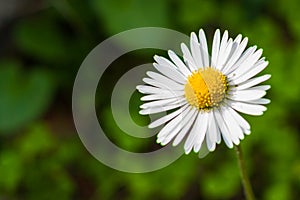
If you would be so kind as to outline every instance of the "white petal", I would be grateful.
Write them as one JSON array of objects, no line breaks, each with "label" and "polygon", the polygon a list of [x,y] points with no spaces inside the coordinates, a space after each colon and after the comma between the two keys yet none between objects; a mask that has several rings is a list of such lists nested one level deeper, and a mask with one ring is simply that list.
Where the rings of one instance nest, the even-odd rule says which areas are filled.
[{"label": "white petal", "polygon": [[228,42],[224,52],[221,54],[219,54],[219,59],[218,63],[219,62],[218,64],[219,70],[223,71],[221,70],[224,68],[225,64],[227,61],[231,52],[232,47],[233,43],[231,37]]},{"label": "white petal", "polygon": [[[212,152],[213,151],[214,151],[216,147],[216,143],[210,140],[208,136],[206,134],[206,138],[205,138],[207,149]],[[207,134],[209,134],[208,132]]]},{"label": "white petal", "polygon": [[169,121],[175,117],[182,113],[182,111],[188,106],[186,105],[177,110],[156,120],[152,122],[147,126],[150,128],[154,128],[159,126]]},{"label": "white petal", "polygon": [[176,64],[178,68],[181,72],[183,74],[187,77],[188,76],[192,73],[191,72],[187,67],[182,61],[173,51],[169,50],[168,53],[168,54],[172,61]]},{"label": "white petal", "polygon": [[225,59],[223,58],[225,50],[227,46],[228,38],[228,31],[226,30],[223,35],[221,41],[220,46],[219,53],[216,64],[216,68],[220,70],[221,68],[221,62],[222,62],[224,61],[221,61]]},{"label": "white petal", "polygon": [[[261,56],[263,51],[261,50],[263,49],[260,49],[258,50],[254,53],[245,59],[236,70],[231,73],[234,73],[235,75],[235,79],[248,72],[258,60]],[[231,76],[230,74],[229,76]]]},{"label": "white petal", "polygon": [[192,110],[191,109],[187,109],[185,113],[183,113],[184,117],[178,126],[180,128],[178,128],[175,130],[174,130],[167,135],[165,135],[165,137],[161,143],[163,145],[165,145],[169,143],[175,136],[179,134],[181,130],[183,130],[189,121],[190,117],[190,115],[188,114],[190,114]]},{"label": "white petal", "polygon": [[235,84],[239,84],[244,82],[245,81],[246,81],[254,76],[260,72],[267,67],[268,63],[268,61],[265,61],[258,65],[255,65],[250,71],[244,74],[238,78],[232,81],[234,85]]},{"label": "white petal", "polygon": [[[205,136],[205,132],[207,128],[207,115],[203,114],[204,113],[199,113],[187,139],[184,145],[185,153],[188,154],[192,149],[195,143],[199,141],[196,141],[198,134],[200,134],[199,139],[200,139]],[[201,143],[202,143],[203,139],[202,139]]]},{"label": "white petal", "polygon": [[248,80],[244,82],[236,87],[237,90],[241,90],[249,88],[263,82],[267,80],[272,76],[268,74],[265,75],[251,79]]},{"label": "white petal", "polygon": [[251,115],[255,115],[258,116],[264,114],[262,113],[268,109],[264,106],[260,105],[256,105],[240,102],[232,102],[234,101],[230,102],[230,106],[236,110],[243,113]]},{"label": "white petal", "polygon": [[210,151],[214,151],[216,146],[217,140],[218,127],[217,127],[213,114],[213,112],[211,112],[209,113],[208,124],[208,132],[206,136],[206,141],[207,147],[209,150]]},{"label": "white petal", "polygon": [[251,134],[251,130],[250,129],[248,130],[243,130],[246,135],[250,135]]},{"label": "white petal", "polygon": [[183,112],[168,123],[172,124],[169,126],[174,126],[173,130],[169,127],[165,126],[160,132],[157,137],[157,142],[160,143],[162,144],[160,145],[165,145],[169,143],[187,123],[187,119],[188,113],[192,110],[188,109],[190,108],[189,106],[187,109],[183,110]]},{"label": "white petal", "polygon": [[200,47],[197,36],[196,35],[193,31],[191,34],[190,43],[191,52],[194,59],[195,63],[198,68],[202,68],[203,66],[201,54],[200,49]]},{"label": "white petal", "polygon": [[177,65],[176,67],[172,62],[165,58],[161,56],[156,55],[155,54],[154,59],[158,64],[170,67],[174,69],[177,69]]},{"label": "white petal", "polygon": [[250,131],[250,126],[248,122],[240,115],[233,109],[229,107],[227,107],[227,108],[232,116],[239,125],[243,130],[243,132],[247,134],[248,133],[249,135]]},{"label": "white petal", "polygon": [[207,112],[205,112],[201,115],[203,115],[200,126],[202,126],[197,128],[199,128],[198,133],[196,136],[197,137],[193,140],[195,141],[194,144],[194,149],[193,147],[195,153],[199,152],[200,149],[203,143],[205,136],[207,132],[208,124],[208,117],[209,117]]},{"label": "white petal", "polygon": [[269,104],[271,101],[270,100],[265,98],[261,98],[261,99],[254,100],[247,103],[256,104]]},{"label": "white petal", "polygon": [[184,146],[185,152],[187,154],[189,154],[192,149],[194,143],[193,143],[194,141],[192,140],[196,137],[197,131],[195,130],[199,127],[197,127],[200,121],[202,116],[200,112],[198,112],[195,120],[187,137],[187,141],[186,139]]},{"label": "white petal", "polygon": [[263,51],[264,50],[260,49],[258,50],[250,56],[240,64],[240,68],[239,66],[234,72],[231,73],[235,73],[235,78],[237,78],[251,70],[254,66],[254,64],[256,64],[261,56],[263,52]]},{"label": "white petal", "polygon": [[219,112],[217,110],[217,108],[216,108],[212,110],[213,122],[215,124],[217,132],[215,133],[217,134],[216,143],[219,144],[221,143],[221,133],[218,125],[216,116],[215,112]]},{"label": "white petal", "polygon": [[211,66],[216,67],[218,57],[219,53],[220,43],[220,31],[218,28],[215,32],[213,40],[212,50],[211,61]]},{"label": "white petal", "polygon": [[154,107],[163,106],[169,104],[179,102],[181,102],[185,99],[182,97],[177,97],[179,98],[174,98],[159,100],[148,102],[141,105],[140,108],[144,109]]},{"label": "white petal", "polygon": [[235,119],[230,113],[229,109],[228,109],[224,107],[221,108],[222,112],[222,115],[225,122],[225,125],[226,123],[231,136],[231,138],[235,145],[238,145],[240,143],[240,139],[244,139],[244,136],[243,131],[239,125],[237,123]]},{"label": "white petal", "polygon": [[215,112],[217,112],[219,111],[215,111],[215,108],[213,111],[213,120],[215,124],[217,131],[217,141],[216,139],[217,144],[220,144],[221,142],[221,130],[220,130],[218,125],[216,116]]},{"label": "white petal", "polygon": [[144,96],[140,99],[143,101],[154,100],[163,99],[167,99],[176,97],[180,97],[184,95],[184,91],[182,89],[181,91],[173,90],[175,91],[167,90],[160,89],[159,92],[154,93],[150,93],[153,92],[149,90],[149,92],[145,91],[139,87],[138,88],[140,89],[138,89],[141,93],[150,94],[145,96]]},{"label": "white petal", "polygon": [[233,60],[232,59],[233,56],[235,56],[239,47],[241,42],[242,36],[240,33],[234,40],[232,43],[229,55],[228,56],[227,61],[225,63],[223,69],[222,67],[222,71],[226,71],[226,68],[228,68],[228,63],[232,62],[233,65],[235,61]]},{"label": "white petal", "polygon": [[178,89],[182,88],[183,84],[180,84],[176,82],[171,79],[164,76],[158,73],[150,71],[149,70],[146,74],[153,79],[158,82],[167,87],[164,88],[178,88]]},{"label": "white petal", "polygon": [[183,57],[187,64],[190,69],[191,72],[192,70],[192,72],[198,69],[196,63],[195,63],[191,54],[187,46],[183,43],[181,45],[181,49],[183,53]]},{"label": "white petal", "polygon": [[251,56],[255,51],[257,47],[258,46],[254,46],[249,48],[248,48],[237,61],[226,74],[228,79],[231,80],[235,78],[236,77],[236,73],[235,73],[238,68],[243,67],[240,65],[242,65],[244,61],[245,61],[251,57]]},{"label": "white petal", "polygon": [[262,90],[255,90],[247,89],[249,90],[244,90],[234,91],[232,94],[228,95],[228,98],[236,101],[250,101],[258,99],[266,95],[266,91]]},{"label": "white petal", "polygon": [[226,125],[223,118],[222,117],[220,113],[216,108],[214,111],[214,115],[217,122],[219,128],[223,137],[225,143],[229,148],[233,148],[233,145],[230,134]]},{"label": "white petal", "polygon": [[172,85],[173,84],[166,85],[168,84],[161,83],[156,80],[149,78],[143,78],[143,80],[146,84],[156,87],[168,90],[182,90],[184,89],[184,85],[180,85],[176,83],[174,86],[174,84]]},{"label": "white petal", "polygon": [[140,100],[143,101],[147,101],[158,100],[174,98],[178,98],[184,95],[184,91],[173,91],[169,93],[152,94],[143,96]]},{"label": "white petal", "polygon": [[135,88],[141,93],[146,94],[157,94],[166,93],[170,94],[168,93],[173,93],[174,90],[170,90],[154,87],[146,85],[139,85]]},{"label": "white petal", "polygon": [[194,123],[195,120],[197,115],[198,111],[196,108],[192,107],[192,109],[188,115],[186,116],[187,122],[186,124],[177,135],[173,142],[173,146],[177,146],[182,140],[187,133],[190,129]]},{"label": "white petal", "polygon": [[165,136],[174,130],[174,128],[178,126],[182,127],[182,123],[181,125],[182,120],[187,116],[185,115],[189,112],[185,112],[189,110],[188,107],[190,106],[186,105],[184,105],[182,111],[184,112],[182,112],[174,118],[161,129],[157,136],[158,140],[158,142],[161,142],[164,137]]},{"label": "white petal", "polygon": [[153,63],[153,66],[160,72],[171,79],[179,83],[184,84],[186,83],[186,77],[177,70],[174,68],[168,67],[168,66],[155,63]]},{"label": "white petal", "polygon": [[242,35],[240,33],[234,40],[234,42],[238,43],[239,45],[242,39]]},{"label": "white petal", "polygon": [[200,28],[199,34],[200,48],[203,60],[204,67],[208,67],[209,65],[209,55],[208,50],[206,37],[204,31],[201,29]]},{"label": "white petal", "polygon": [[262,90],[266,90],[265,91],[270,89],[272,87],[269,85],[258,85],[260,86],[256,86],[248,89]]},{"label": "white petal", "polygon": [[223,73],[226,74],[230,71],[237,60],[239,59],[246,47],[248,42],[248,38],[246,38],[248,37],[244,38],[241,44],[238,44],[238,46],[235,51],[229,59],[227,63],[224,68]]},{"label": "white petal", "polygon": [[186,104],[186,101],[183,101],[183,102],[172,104],[162,106],[158,107],[144,109],[139,111],[140,114],[143,115],[152,114],[162,112],[169,110],[171,110],[178,107],[182,106]]}]

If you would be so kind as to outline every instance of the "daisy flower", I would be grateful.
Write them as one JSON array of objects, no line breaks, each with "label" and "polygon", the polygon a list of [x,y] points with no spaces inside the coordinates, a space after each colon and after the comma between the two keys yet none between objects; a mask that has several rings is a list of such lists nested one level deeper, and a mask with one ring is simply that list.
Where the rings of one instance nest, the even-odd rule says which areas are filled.
[{"label": "daisy flower", "polygon": [[270,74],[253,77],[267,67],[268,63],[262,55],[262,49],[257,49],[257,46],[246,48],[248,39],[238,35],[235,39],[229,38],[227,30],[221,35],[220,30],[216,30],[213,39],[211,57],[209,56],[206,37],[204,31],[200,29],[198,38],[195,32],[191,33],[190,42],[190,49],[182,42],[181,47],[183,55],[183,60],[170,50],[168,52],[169,59],[155,55],[154,60],[156,61],[153,65],[158,72],[147,71],[148,77],[143,79],[146,84],[137,86],[137,90],[145,95],[140,99],[145,102],[141,107],[140,114],[145,115],[168,111],[166,115],[149,124],[149,128],[153,128],[164,125],[157,136],[157,142],[164,146],[171,142],[175,146],[179,144],[182,140],[185,140],[184,148],[186,155],[192,151],[197,152],[205,152],[214,151],[217,145],[223,139],[226,145],[231,148],[235,145],[239,145],[240,140],[244,139],[244,135],[250,135],[250,125],[239,113],[258,116],[268,109],[263,105],[270,103],[269,99],[263,98],[270,87],[269,85],[257,85],[271,78]]}]

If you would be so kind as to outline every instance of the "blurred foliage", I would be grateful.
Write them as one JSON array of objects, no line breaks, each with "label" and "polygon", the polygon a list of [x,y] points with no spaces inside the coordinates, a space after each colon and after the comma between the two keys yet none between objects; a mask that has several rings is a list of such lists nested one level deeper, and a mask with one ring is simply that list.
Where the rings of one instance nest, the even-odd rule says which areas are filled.
[{"label": "blurred foliage", "polygon": [[[273,77],[267,82],[273,86],[267,95],[272,101],[265,115],[260,118],[246,116],[252,126],[252,133],[242,143],[251,180],[257,197],[264,200],[295,199],[300,196],[300,159],[298,154],[300,146],[299,134],[300,130],[300,84],[299,80],[300,68],[300,8],[298,0],[275,1],[249,0],[188,0],[184,1],[158,0],[151,1],[129,0],[92,0],[88,1],[72,0],[28,0],[28,7],[25,2],[19,5],[17,1],[11,1],[15,9],[6,15],[1,15],[0,36],[0,199],[137,199],[243,199],[243,191],[241,186],[234,152],[221,143],[215,152],[200,160],[195,154],[183,156],[171,165],[158,171],[144,174],[131,174],[119,172],[103,165],[92,157],[85,149],[78,137],[72,121],[71,100],[72,86],[79,66],[90,50],[106,38],[121,31],[142,26],[159,26],[174,29],[187,34],[200,28],[205,28],[210,44],[214,28],[227,29],[233,38],[239,33],[248,37],[251,45],[255,44],[264,49],[264,54],[271,63],[264,73],[270,73]],[[101,84],[97,96],[97,109],[102,126],[111,133],[109,137],[119,146],[135,151],[148,151],[158,148],[154,138],[147,140],[129,137],[119,129],[113,120],[110,107],[110,93],[116,80],[127,70],[139,63],[152,62],[153,53],[139,54],[131,53],[122,63],[122,69],[115,63],[101,81],[108,84]],[[147,117],[138,117],[139,95],[134,95],[130,108],[134,120],[139,124],[147,124]],[[4,9],[9,8],[10,3],[2,1],[0,7]]]},{"label": "blurred foliage", "polygon": [[30,70],[28,74],[23,71],[19,63],[15,61],[3,61],[0,65],[0,89],[1,93],[0,104],[0,132],[4,133],[7,131],[15,130],[24,126],[29,122],[39,116],[46,110],[51,100],[52,95],[53,91],[53,82],[51,78],[51,72],[37,68]]}]

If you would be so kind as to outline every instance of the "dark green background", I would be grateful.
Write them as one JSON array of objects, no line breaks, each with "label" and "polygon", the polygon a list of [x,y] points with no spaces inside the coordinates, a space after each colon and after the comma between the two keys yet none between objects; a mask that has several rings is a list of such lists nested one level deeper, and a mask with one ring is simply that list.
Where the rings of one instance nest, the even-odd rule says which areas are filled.
[{"label": "dark green background", "polygon": [[[300,160],[299,156],[300,100],[300,5],[298,0],[239,0],[222,1],[218,0],[188,0],[184,1],[160,0],[145,1],[139,0],[116,1],[108,0],[92,0],[88,1],[74,0],[33,0],[15,1],[0,1],[0,26],[0,199],[124,199],[128,200],[169,199],[244,199],[234,151],[227,148],[222,144],[204,159],[198,159],[197,154],[185,155],[171,165],[159,171],[143,174],[131,174],[119,172],[105,166],[96,160],[89,154],[80,141],[73,124],[71,107],[72,87],[79,66],[89,51],[106,38],[124,30],[145,26],[155,26],[169,28],[188,34],[201,28],[205,30],[210,44],[215,29],[228,30],[232,38],[241,33],[249,38],[249,44],[264,48],[264,56],[271,62],[265,72],[273,75],[268,82],[272,87],[267,96],[273,101],[268,107],[268,111],[261,117],[245,117],[251,122],[252,132],[241,144],[244,150],[251,181],[258,199],[273,200],[297,199],[300,195]],[[117,144],[123,148],[139,152],[145,152],[159,148],[154,139],[138,139],[127,136],[115,125],[110,108],[110,92],[120,76],[132,67],[147,62],[153,62],[152,57],[156,52],[165,56],[165,52],[154,50],[146,50],[133,52],[122,57],[109,68],[101,80],[97,94],[97,108],[99,119],[109,137]],[[138,124],[146,125],[150,119],[138,115],[139,100],[140,95],[136,93],[132,99],[130,107],[133,117]]]}]

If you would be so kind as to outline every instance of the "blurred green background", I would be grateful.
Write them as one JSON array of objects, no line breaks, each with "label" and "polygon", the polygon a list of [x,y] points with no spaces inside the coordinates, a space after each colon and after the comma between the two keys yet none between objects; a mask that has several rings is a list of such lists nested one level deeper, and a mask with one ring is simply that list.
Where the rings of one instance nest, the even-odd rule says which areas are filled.
[{"label": "blurred green background", "polygon": [[[270,73],[273,77],[267,82],[273,86],[266,96],[272,100],[265,115],[261,117],[246,117],[252,125],[252,133],[242,143],[251,180],[257,199],[274,200],[298,199],[300,195],[300,160],[299,156],[300,144],[300,78],[300,5],[298,0],[231,0],[227,1],[215,0],[188,0],[184,1],[160,0],[145,1],[139,0],[91,0],[87,1],[75,0],[0,0],[0,199],[124,199],[128,200],[169,199],[244,199],[234,151],[225,147],[224,143],[218,146],[217,150],[203,159],[199,159],[196,154],[185,155],[171,165],[161,170],[144,174],[132,174],[120,172],[106,167],[91,156],[84,147],[79,138],[73,124],[71,104],[73,82],[81,63],[90,50],[105,39],[121,31],[142,26],[155,26],[169,28],[188,34],[201,28],[205,29],[210,45],[215,28],[228,29],[232,38],[240,33],[248,37],[250,45],[255,44],[264,49],[264,56],[271,62],[264,73]],[[100,83],[97,95],[97,108],[99,120],[111,139],[120,146],[138,152],[145,152],[156,149],[155,137],[146,140],[133,138],[123,133],[115,124],[110,109],[110,94],[115,83],[121,75],[132,67],[143,63],[152,62],[153,53],[165,54],[156,50],[146,50],[131,53],[122,57],[109,68]],[[135,94],[130,107],[133,117],[138,124],[146,125],[150,119],[138,115],[139,94]]]}]

